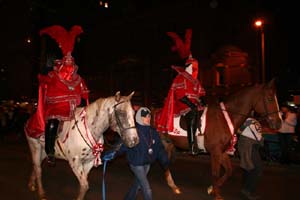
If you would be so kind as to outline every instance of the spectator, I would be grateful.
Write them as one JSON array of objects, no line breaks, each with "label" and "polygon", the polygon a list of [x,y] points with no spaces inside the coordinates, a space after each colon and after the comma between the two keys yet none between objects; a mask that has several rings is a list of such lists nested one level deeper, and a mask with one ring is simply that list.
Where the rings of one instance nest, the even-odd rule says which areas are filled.
[{"label": "spectator", "polygon": [[[141,190],[143,195],[143,200],[152,200],[152,191],[147,176],[151,166],[151,164],[158,160],[164,169],[167,169],[169,165],[169,161],[167,153],[165,150],[157,131],[150,126],[151,117],[151,113],[149,109],[145,107],[140,107],[136,114],[136,125],[138,133],[140,139],[140,143],[136,146],[132,148],[128,148],[123,144],[121,144],[121,147],[117,150],[115,155],[121,155],[125,153],[129,166],[135,177],[135,181],[125,196],[124,200],[133,200],[137,198],[138,191]],[[104,156],[112,152],[110,150],[108,153],[104,154]]]},{"label": "spectator", "polygon": [[249,200],[255,200],[259,198],[255,193],[258,183],[262,174],[263,168],[263,164],[261,156],[259,152],[259,147],[263,146],[262,127],[258,121],[253,118],[248,118],[241,127],[238,132],[241,134],[238,141],[238,150],[240,157],[240,166],[243,170],[243,183],[241,193],[243,196]]},{"label": "spectator", "polygon": [[281,108],[281,115],[283,120],[281,128],[278,130],[279,140],[281,152],[280,163],[283,164],[290,164],[289,152],[291,147],[293,136],[295,136],[295,128],[297,124],[297,116],[295,112],[287,105],[282,105]]}]

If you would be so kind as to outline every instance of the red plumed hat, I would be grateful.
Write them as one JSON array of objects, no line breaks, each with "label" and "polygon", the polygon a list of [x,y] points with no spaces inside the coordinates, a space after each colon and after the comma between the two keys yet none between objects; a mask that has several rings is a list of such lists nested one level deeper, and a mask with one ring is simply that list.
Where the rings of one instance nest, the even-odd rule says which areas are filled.
[{"label": "red plumed hat", "polygon": [[192,30],[193,29],[186,29],[184,41],[183,40],[177,33],[173,32],[167,32],[167,35],[171,37],[175,44],[172,46],[171,50],[173,51],[177,51],[179,55],[182,59],[185,59],[185,65],[188,65],[192,63],[194,66],[198,68],[198,61],[194,58],[192,56],[191,49],[190,51],[191,46]]},{"label": "red plumed hat", "polygon": [[83,32],[83,30],[80,25],[75,25],[71,28],[69,32],[63,27],[59,25],[54,25],[43,29],[40,31],[40,35],[47,34],[55,40],[58,44],[64,56],[71,56],[71,54],[73,50],[76,36],[77,36]]},{"label": "red plumed hat", "polygon": [[179,55],[182,59],[184,59],[188,58],[191,54],[191,53],[190,49],[191,45],[192,29],[187,29],[185,35],[184,42],[182,39],[177,33],[173,32],[167,32],[167,35],[173,40],[175,44],[172,46],[171,50],[173,51],[177,51]]}]

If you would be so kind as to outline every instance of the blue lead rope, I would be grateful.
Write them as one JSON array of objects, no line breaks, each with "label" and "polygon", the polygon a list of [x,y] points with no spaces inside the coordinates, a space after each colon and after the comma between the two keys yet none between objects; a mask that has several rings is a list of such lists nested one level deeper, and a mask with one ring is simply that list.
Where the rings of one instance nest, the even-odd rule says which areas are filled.
[{"label": "blue lead rope", "polygon": [[103,171],[102,186],[102,200],[106,200],[105,187],[105,175],[106,171],[107,161],[109,161],[113,159],[116,153],[115,151],[110,151],[112,152],[109,152],[103,155],[105,156],[102,157],[103,163]]},{"label": "blue lead rope", "polygon": [[106,170],[107,160],[105,160],[103,166],[103,172],[102,187],[102,200],[106,200],[106,197],[105,190],[106,192],[105,187],[105,174]]}]

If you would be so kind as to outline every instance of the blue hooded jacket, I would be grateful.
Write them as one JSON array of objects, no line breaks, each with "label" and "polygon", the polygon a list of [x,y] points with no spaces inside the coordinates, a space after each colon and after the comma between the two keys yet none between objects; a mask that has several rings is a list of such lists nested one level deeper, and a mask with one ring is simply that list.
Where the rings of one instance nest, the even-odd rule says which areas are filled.
[{"label": "blue hooded jacket", "polygon": [[[129,164],[136,166],[142,166],[140,165],[150,164],[157,160],[158,160],[164,169],[166,169],[169,165],[169,161],[167,153],[162,143],[158,133],[155,129],[150,126],[146,125],[141,125],[137,123],[136,126],[138,134],[140,141],[138,145],[132,148],[129,148],[122,144],[116,155],[120,155],[126,153],[127,161],[128,159]],[[149,149],[153,150],[152,154],[149,153]]]}]

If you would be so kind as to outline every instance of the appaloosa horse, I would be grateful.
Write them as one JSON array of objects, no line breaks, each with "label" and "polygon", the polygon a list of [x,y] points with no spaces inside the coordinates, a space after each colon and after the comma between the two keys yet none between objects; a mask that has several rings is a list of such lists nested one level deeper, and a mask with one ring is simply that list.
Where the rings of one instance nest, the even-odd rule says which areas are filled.
[{"label": "appaloosa horse", "polygon": [[[232,140],[235,136],[235,132],[242,124],[250,114],[252,110],[259,114],[261,119],[265,119],[267,121],[270,128],[275,129],[280,128],[282,119],[279,113],[279,108],[277,100],[275,85],[275,81],[273,80],[268,83],[259,85],[246,87],[235,93],[227,97],[223,102],[219,102],[217,99],[213,98],[208,101],[207,109],[205,112],[205,122],[204,120],[205,127],[202,127],[204,136],[196,136],[204,138],[204,146],[206,150],[210,154],[212,175],[212,186],[208,187],[208,193],[213,194],[216,200],[220,200],[224,199],[221,195],[220,188],[232,173],[232,164],[227,151],[232,144]],[[173,149],[168,146],[173,146],[188,150],[187,136],[180,136],[173,133],[168,133],[168,139],[173,143],[163,143],[168,147],[165,149]],[[200,146],[199,141],[200,141],[197,137],[198,146]],[[223,166],[224,173],[220,173]]]},{"label": "appaloosa horse", "polygon": [[[124,143],[129,147],[133,147],[139,143],[139,140],[135,126],[134,113],[130,100],[134,93],[133,91],[129,96],[121,96],[119,91],[115,95],[107,98],[100,98],[86,107],[76,109],[75,118],[60,125],[58,137],[55,144],[55,157],[62,159],[67,160],[78,180],[80,185],[80,190],[76,200],[83,200],[86,193],[89,187],[88,182],[88,175],[92,167],[102,164],[100,156],[103,149],[103,145],[104,141],[103,134],[109,127],[114,131],[118,132]],[[39,137],[33,137],[25,125],[26,135],[31,152],[33,164],[33,169],[28,186],[33,191],[37,189],[39,198],[44,200],[46,197],[42,182],[42,170],[41,165],[46,156],[44,149],[45,144],[43,134]]]}]

